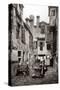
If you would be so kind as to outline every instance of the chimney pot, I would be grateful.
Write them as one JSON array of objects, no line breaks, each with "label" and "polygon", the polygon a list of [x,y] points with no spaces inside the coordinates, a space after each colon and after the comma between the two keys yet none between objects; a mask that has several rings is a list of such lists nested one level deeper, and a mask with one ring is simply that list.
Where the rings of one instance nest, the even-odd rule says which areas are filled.
[{"label": "chimney pot", "polygon": [[36,16],[37,21],[36,22],[37,28],[39,26],[40,18],[40,16]]}]

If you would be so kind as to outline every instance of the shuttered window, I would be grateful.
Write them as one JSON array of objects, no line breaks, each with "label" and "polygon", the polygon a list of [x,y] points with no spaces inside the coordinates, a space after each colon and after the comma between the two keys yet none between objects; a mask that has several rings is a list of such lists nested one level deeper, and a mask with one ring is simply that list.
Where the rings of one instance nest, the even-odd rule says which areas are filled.
[{"label": "shuttered window", "polygon": [[21,29],[21,39],[22,43],[26,44],[25,43],[25,31],[23,27]]}]

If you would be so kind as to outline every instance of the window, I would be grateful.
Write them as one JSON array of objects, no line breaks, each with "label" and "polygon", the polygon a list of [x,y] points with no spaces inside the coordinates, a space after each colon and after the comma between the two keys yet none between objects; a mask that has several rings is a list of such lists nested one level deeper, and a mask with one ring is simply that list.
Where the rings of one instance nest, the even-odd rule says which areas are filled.
[{"label": "window", "polygon": [[22,43],[26,44],[25,43],[25,31],[23,27],[22,26],[21,35],[21,39]]},{"label": "window", "polygon": [[19,33],[20,25],[21,24],[17,23],[16,35],[17,40],[19,37]]},{"label": "window", "polygon": [[22,61],[21,60],[21,58],[18,58],[18,62]]},{"label": "window", "polygon": [[40,50],[43,50],[43,47],[41,45]]},{"label": "window", "polygon": [[24,60],[25,52],[23,50],[23,62]]},{"label": "window", "polygon": [[44,34],[45,32],[45,26],[43,24],[41,27],[41,33]]},{"label": "window", "polygon": [[53,16],[55,16],[55,10],[52,10]]},{"label": "window", "polygon": [[18,56],[21,56],[21,51],[18,51]]},{"label": "window", "polygon": [[50,50],[51,49],[51,45],[49,44],[47,44],[47,50]]},{"label": "window", "polygon": [[22,51],[18,51],[18,62],[21,63],[22,57]]},{"label": "window", "polygon": [[51,10],[51,16],[55,16],[55,10]]},{"label": "window", "polygon": [[40,50],[43,50],[43,42],[40,42]]}]

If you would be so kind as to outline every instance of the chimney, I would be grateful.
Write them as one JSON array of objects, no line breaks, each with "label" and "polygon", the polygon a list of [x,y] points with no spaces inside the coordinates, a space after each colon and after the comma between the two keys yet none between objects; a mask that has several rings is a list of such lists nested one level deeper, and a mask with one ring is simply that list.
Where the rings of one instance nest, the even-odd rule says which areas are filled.
[{"label": "chimney", "polygon": [[25,20],[27,25],[28,24],[29,26],[29,18],[26,18]]},{"label": "chimney", "polygon": [[29,16],[30,18],[29,22],[30,20],[30,29],[33,36],[33,32],[34,24],[34,16],[32,15]]},{"label": "chimney", "polygon": [[34,16],[32,15],[30,15],[30,21],[29,19],[30,23],[30,28],[32,29],[34,25]]},{"label": "chimney", "polygon": [[37,28],[39,26],[40,18],[40,16],[37,16],[36,18],[36,22]]}]

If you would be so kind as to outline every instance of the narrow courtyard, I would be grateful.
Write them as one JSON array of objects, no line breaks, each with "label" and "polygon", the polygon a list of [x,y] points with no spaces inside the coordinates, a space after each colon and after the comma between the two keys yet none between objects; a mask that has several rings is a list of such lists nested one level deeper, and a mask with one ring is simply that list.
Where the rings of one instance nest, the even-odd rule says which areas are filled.
[{"label": "narrow courtyard", "polygon": [[25,85],[23,84],[27,85],[32,84],[30,85],[35,84],[52,84],[56,83],[54,84],[58,83],[58,74],[55,68],[49,67],[48,68],[48,69],[43,78],[33,78],[29,76],[24,76],[26,77],[22,76],[18,76],[12,77],[12,85],[15,85],[13,86],[18,85]]},{"label": "narrow courtyard", "polygon": [[[42,16],[38,15],[37,13],[36,17],[34,14],[30,13],[28,17],[26,16],[24,19],[23,8],[25,11],[25,8],[23,4],[10,4],[9,7],[9,77],[10,77],[9,79],[10,83],[12,86],[19,85],[24,85],[41,84],[49,84],[58,83],[58,57],[57,40],[58,34],[57,36],[58,30],[58,7],[52,6],[47,6],[48,10],[47,14],[48,14],[46,18],[48,18],[48,22],[40,19],[42,19]],[[41,10],[41,5],[40,8]],[[44,13],[44,8],[43,11]]]}]

